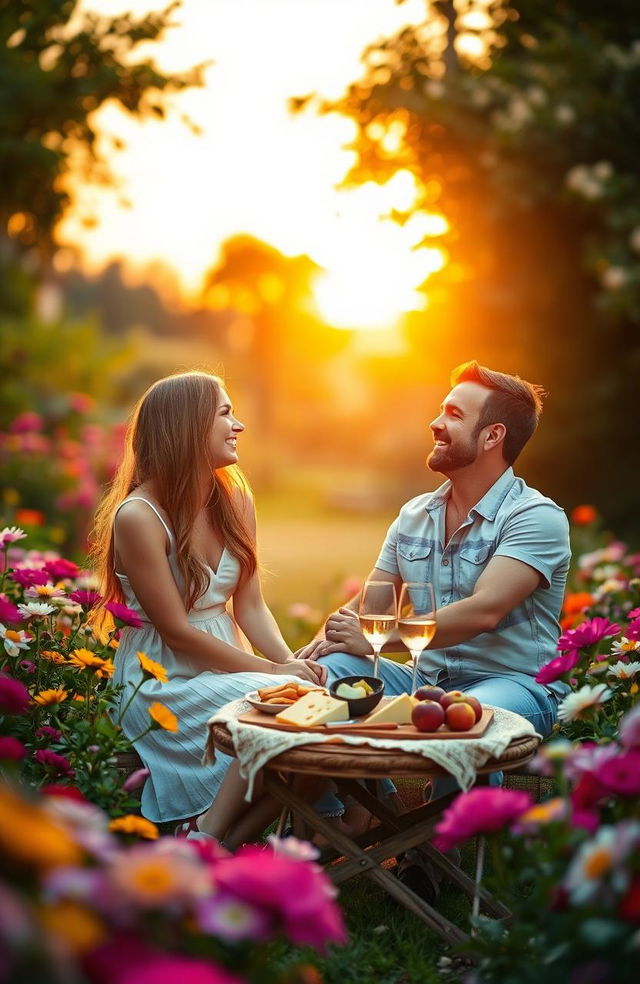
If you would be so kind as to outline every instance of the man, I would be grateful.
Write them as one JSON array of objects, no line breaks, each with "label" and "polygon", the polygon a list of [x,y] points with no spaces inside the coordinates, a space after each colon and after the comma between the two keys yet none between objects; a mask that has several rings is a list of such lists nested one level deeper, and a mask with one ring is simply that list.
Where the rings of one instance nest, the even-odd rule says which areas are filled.
[{"label": "man", "polygon": [[[556,717],[557,701],[568,689],[562,682],[543,687],[534,680],[539,668],[556,655],[560,613],[570,558],[568,522],[562,509],[514,475],[512,465],[536,428],[542,407],[542,389],[519,378],[482,367],[475,361],[461,365],[452,373],[452,387],[431,427],[435,445],[426,462],[431,470],[444,474],[448,480],[435,491],[418,496],[406,503],[391,526],[369,579],[394,581],[398,594],[403,581],[432,581],[436,593],[437,631],[419,666],[419,681],[474,694],[481,702],[513,710],[531,721],[541,735],[549,734]],[[370,647],[358,628],[357,597],[326,620],[324,640],[315,641],[298,652],[298,658],[316,659],[323,656],[332,678],[371,672]],[[387,695],[410,690],[411,667],[381,658],[380,669]],[[403,648],[398,640],[386,646],[393,651]]]}]

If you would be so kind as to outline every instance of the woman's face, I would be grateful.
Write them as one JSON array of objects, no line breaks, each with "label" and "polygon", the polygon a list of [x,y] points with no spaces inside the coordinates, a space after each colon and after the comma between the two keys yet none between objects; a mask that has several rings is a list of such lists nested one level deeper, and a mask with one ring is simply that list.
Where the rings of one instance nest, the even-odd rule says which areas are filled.
[{"label": "woman's face", "polygon": [[214,421],[210,432],[208,448],[211,465],[216,469],[236,463],[238,459],[236,444],[238,435],[245,429],[243,424],[234,416],[230,400],[225,390],[220,386]]}]

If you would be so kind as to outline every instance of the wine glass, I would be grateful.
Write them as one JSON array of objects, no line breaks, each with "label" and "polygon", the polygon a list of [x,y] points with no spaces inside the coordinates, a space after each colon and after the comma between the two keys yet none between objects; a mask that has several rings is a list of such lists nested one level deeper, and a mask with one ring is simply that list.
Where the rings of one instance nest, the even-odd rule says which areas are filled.
[{"label": "wine glass", "polygon": [[396,618],[397,600],[395,584],[389,581],[370,580],[365,582],[360,598],[358,616],[362,633],[372,647],[374,653],[373,676],[379,677],[379,656],[383,645],[390,637],[396,626]]},{"label": "wine glass", "polygon": [[400,638],[411,654],[412,664],[412,678],[411,693],[415,693],[419,659],[422,652],[433,638],[436,630],[436,610],[433,586],[430,582],[406,582],[402,586],[398,608],[398,630]]}]

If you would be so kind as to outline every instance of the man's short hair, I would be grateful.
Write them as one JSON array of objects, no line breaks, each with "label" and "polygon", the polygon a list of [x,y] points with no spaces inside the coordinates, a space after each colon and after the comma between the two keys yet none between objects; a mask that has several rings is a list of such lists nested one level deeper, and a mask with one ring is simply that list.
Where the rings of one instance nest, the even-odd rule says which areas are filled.
[{"label": "man's short hair", "polygon": [[535,431],[542,409],[542,398],[547,395],[541,386],[527,382],[516,375],[510,375],[481,366],[474,360],[460,365],[453,370],[451,376],[451,385],[454,386],[465,381],[472,381],[484,386],[490,390],[481,411],[475,430],[475,437],[485,427],[495,423],[505,424],[506,432],[503,447],[503,456],[509,465],[513,464],[524,446]]}]

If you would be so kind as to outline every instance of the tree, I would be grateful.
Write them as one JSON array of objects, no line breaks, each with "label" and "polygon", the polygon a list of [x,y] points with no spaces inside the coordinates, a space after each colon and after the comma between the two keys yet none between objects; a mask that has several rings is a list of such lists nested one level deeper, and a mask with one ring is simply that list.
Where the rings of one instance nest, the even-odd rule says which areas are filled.
[{"label": "tree", "polygon": [[[413,326],[414,337],[452,363],[476,356],[545,383],[551,392],[544,428],[529,452],[529,471],[567,506],[589,497],[603,506],[610,520],[633,527],[636,513],[635,490],[640,464],[628,451],[635,443],[635,418],[619,409],[633,404],[640,353],[637,325],[640,318],[640,193],[635,179],[640,132],[640,10],[634,0],[612,0],[607,5],[589,0],[520,0],[484,3],[452,0],[428,4],[425,25],[409,28],[365,51],[365,73],[338,102],[315,101],[321,112],[341,111],[358,123],[357,160],[348,181],[387,180],[400,167],[413,171],[423,190],[416,209],[446,214],[451,230],[443,240],[451,261],[425,285],[432,302],[428,314]],[[468,42],[469,17],[483,38],[482,44]],[[611,476],[624,472],[626,480],[613,486]],[[402,139],[390,150],[389,131]]]}]

